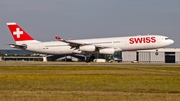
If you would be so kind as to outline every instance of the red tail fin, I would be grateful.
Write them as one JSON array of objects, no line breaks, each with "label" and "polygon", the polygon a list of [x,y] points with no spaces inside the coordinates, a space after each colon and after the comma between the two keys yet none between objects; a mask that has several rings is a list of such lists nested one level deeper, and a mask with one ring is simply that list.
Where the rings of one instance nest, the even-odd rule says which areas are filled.
[{"label": "red tail fin", "polygon": [[27,41],[34,40],[31,36],[24,31],[20,26],[17,26],[19,25],[13,22],[11,23],[7,23],[7,25],[15,41]]}]

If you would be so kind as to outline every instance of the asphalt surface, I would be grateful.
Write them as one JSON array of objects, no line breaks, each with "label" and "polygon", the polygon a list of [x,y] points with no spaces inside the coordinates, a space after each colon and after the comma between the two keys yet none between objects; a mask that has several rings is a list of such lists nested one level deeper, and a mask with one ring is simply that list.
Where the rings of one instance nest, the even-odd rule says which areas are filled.
[{"label": "asphalt surface", "polygon": [[40,62],[24,61],[1,61],[0,64],[0,66],[180,66],[180,64],[176,63],[129,63],[131,62],[127,63],[122,63],[124,62],[116,63],[96,63],[92,62],[88,63],[84,62]]}]

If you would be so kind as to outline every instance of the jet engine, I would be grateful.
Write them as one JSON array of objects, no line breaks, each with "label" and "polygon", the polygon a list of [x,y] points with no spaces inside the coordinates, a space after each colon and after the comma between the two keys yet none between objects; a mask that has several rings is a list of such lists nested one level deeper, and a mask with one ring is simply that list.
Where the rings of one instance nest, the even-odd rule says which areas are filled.
[{"label": "jet engine", "polygon": [[82,51],[90,52],[94,52],[96,49],[97,48],[93,45],[83,45],[85,46],[80,46],[79,50]]},{"label": "jet engine", "polygon": [[101,54],[114,54],[115,50],[114,52],[114,48],[103,48],[105,49],[100,49],[99,52]]}]

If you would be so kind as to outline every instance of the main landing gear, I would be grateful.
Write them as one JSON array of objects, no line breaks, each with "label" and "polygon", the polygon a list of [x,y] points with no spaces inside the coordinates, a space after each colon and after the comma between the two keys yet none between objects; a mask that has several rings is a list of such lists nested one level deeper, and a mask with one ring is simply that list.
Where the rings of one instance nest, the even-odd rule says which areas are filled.
[{"label": "main landing gear", "polygon": [[90,56],[86,56],[86,61],[85,59],[86,63],[90,62],[94,62],[92,61],[96,58],[95,57],[94,55],[88,55]]}]

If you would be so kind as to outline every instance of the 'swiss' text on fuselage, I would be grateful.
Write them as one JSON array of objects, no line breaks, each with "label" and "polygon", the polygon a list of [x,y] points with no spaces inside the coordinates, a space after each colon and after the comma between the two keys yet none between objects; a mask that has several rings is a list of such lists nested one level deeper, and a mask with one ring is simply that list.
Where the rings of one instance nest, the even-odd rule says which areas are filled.
[{"label": "'swiss' text on fuselage", "polygon": [[129,43],[132,44],[145,43],[155,43],[156,41],[156,37],[142,37],[138,38],[129,38]]}]

